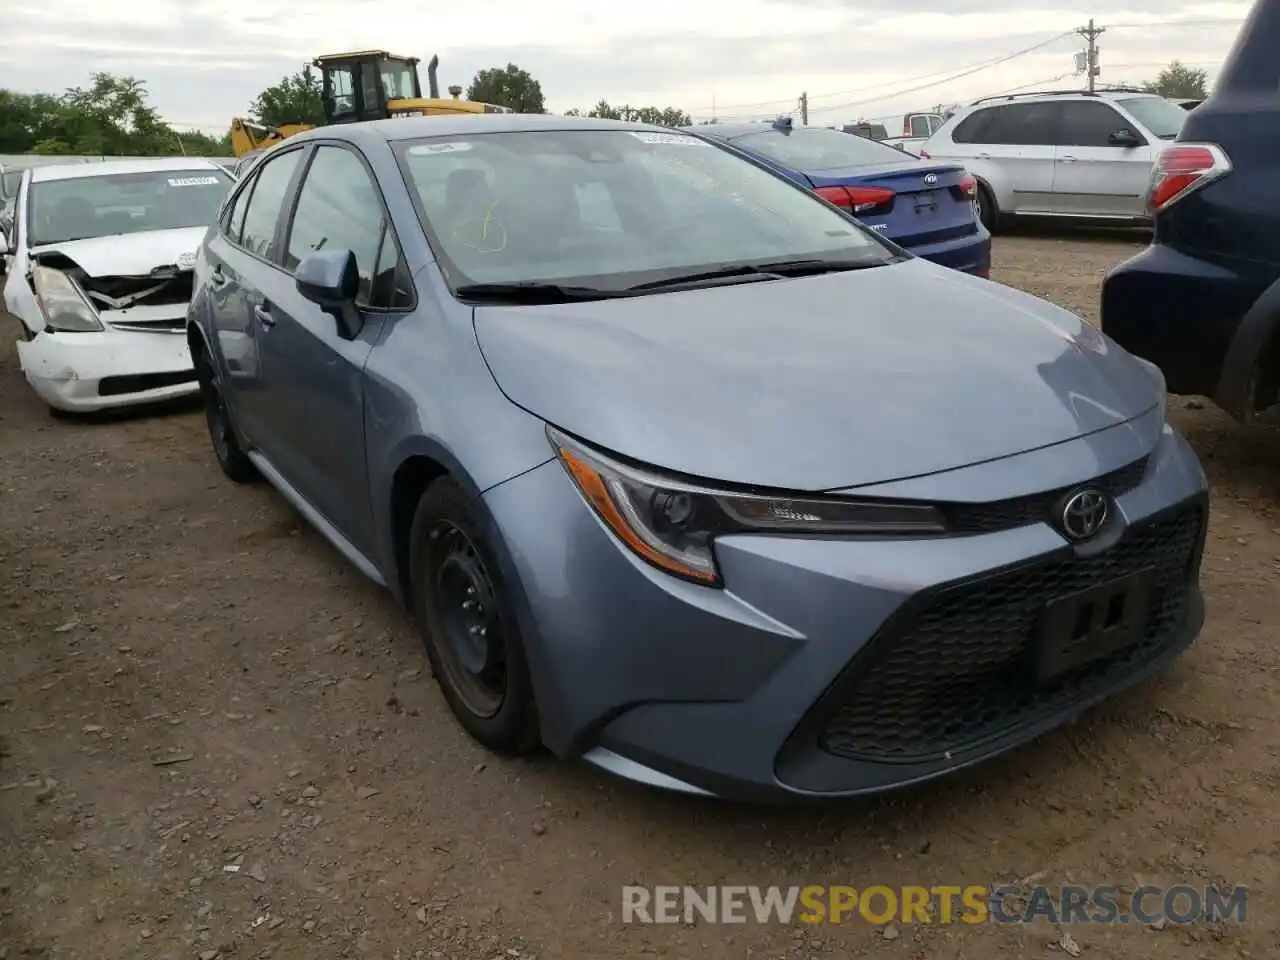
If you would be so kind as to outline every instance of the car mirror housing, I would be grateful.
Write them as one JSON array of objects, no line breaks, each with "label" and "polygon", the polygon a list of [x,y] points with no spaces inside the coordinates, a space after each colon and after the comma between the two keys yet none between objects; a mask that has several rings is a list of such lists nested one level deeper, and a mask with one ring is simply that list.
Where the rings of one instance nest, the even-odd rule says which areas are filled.
[{"label": "car mirror housing", "polygon": [[352,251],[344,249],[316,251],[304,258],[295,270],[295,284],[299,293],[334,318],[337,324],[339,335],[348,340],[354,339],[363,327],[363,320],[355,302],[359,289],[359,276],[356,258]]},{"label": "car mirror housing", "polygon": [[1131,130],[1124,128],[1113,133],[1109,138],[1112,145],[1124,147],[1134,147],[1142,145],[1143,141]]}]

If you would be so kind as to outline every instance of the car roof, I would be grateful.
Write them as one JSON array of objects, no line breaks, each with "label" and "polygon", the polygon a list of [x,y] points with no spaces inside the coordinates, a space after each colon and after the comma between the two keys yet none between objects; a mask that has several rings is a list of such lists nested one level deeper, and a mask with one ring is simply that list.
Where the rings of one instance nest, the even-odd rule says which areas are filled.
[{"label": "car roof", "polygon": [[[679,129],[691,133],[704,133],[709,136],[725,139],[730,139],[753,133],[767,132],[775,129],[773,121],[738,121],[729,123],[719,123],[696,126],[687,126]],[[793,129],[804,129],[802,126]]]},{"label": "car roof", "polygon": [[169,158],[146,158],[107,160],[90,163],[58,164],[40,165],[31,168],[31,183],[142,172],[186,171],[201,169],[222,170],[220,166],[210,159],[201,157],[173,157]]},{"label": "car roof", "polygon": [[648,124],[595,118],[558,116],[549,114],[463,114],[420,117],[403,117],[317,127],[288,138],[287,143],[324,139],[337,139],[359,144],[367,144],[446,136],[467,136],[476,134],[533,131],[602,130],[665,132],[670,133],[670,129]]},{"label": "car roof", "polygon": [[1014,103],[1029,103],[1078,99],[1089,100],[1123,100],[1143,98],[1152,99],[1162,99],[1159,94],[1133,89],[1104,89],[1091,92],[1083,90],[1075,91],[1034,91],[1004,95],[998,95],[977,100],[967,106],[964,111]]}]

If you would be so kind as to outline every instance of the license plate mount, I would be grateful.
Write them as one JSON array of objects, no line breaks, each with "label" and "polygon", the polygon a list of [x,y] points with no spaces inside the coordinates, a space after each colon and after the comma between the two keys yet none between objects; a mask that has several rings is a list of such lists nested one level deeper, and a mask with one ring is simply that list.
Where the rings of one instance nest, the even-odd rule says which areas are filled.
[{"label": "license plate mount", "polygon": [[914,208],[917,214],[930,213],[937,210],[937,200],[935,191],[928,191],[914,195]]},{"label": "license plate mount", "polygon": [[1152,610],[1155,571],[1149,568],[1052,601],[1044,607],[1033,658],[1036,677],[1042,681],[1051,680],[1102,658],[1109,656],[1136,644],[1144,635]]}]

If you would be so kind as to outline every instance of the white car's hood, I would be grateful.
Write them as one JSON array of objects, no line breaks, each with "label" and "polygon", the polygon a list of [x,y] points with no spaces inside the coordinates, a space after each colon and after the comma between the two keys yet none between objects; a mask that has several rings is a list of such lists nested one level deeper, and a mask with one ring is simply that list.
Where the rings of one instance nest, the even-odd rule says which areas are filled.
[{"label": "white car's hood", "polygon": [[205,226],[124,234],[60,242],[34,247],[31,251],[32,258],[53,253],[61,254],[72,260],[90,277],[125,276],[145,276],[158,267],[176,267],[186,270],[193,266],[197,250],[207,230]]}]

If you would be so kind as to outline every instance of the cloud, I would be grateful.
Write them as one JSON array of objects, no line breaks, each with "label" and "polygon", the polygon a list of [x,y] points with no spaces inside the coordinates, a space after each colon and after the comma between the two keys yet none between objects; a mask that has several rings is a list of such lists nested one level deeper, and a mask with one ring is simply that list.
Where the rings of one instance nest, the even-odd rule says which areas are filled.
[{"label": "cloud", "polygon": [[[792,110],[801,91],[809,93],[811,117],[820,122],[891,115],[939,102],[950,103],[1041,81],[1072,83],[1072,57],[1083,41],[1069,34],[1032,53],[954,80],[953,74],[1072,30],[1083,19],[1078,10],[1049,0],[1011,14],[992,0],[917,0],[907,11],[888,0],[740,0],[731,6],[674,0],[649,0],[640,8],[579,0],[550,0],[538,5],[512,0],[487,0],[482,8],[431,10],[429,36],[450,41],[433,49],[415,49],[388,32],[384,3],[369,0],[311,0],[304,9],[284,0],[101,0],[91,6],[70,0],[9,0],[0,41],[0,66],[6,87],[54,92],[86,81],[94,70],[133,75],[145,80],[158,109],[171,122],[215,130],[245,111],[256,94],[319,53],[388,46],[395,52],[427,58],[438,52],[442,83],[466,83],[477,70],[514,61],[539,79],[553,111],[598,101],[681,106],[697,115],[763,115]],[[1211,68],[1224,57],[1237,28],[1200,22],[1245,17],[1250,3],[1217,2],[1171,7],[1155,0],[1126,0],[1092,9],[1098,25],[1116,24],[1100,41],[1105,81],[1145,80],[1174,57]],[[1176,20],[1195,21],[1197,26],[1169,26]]]}]

